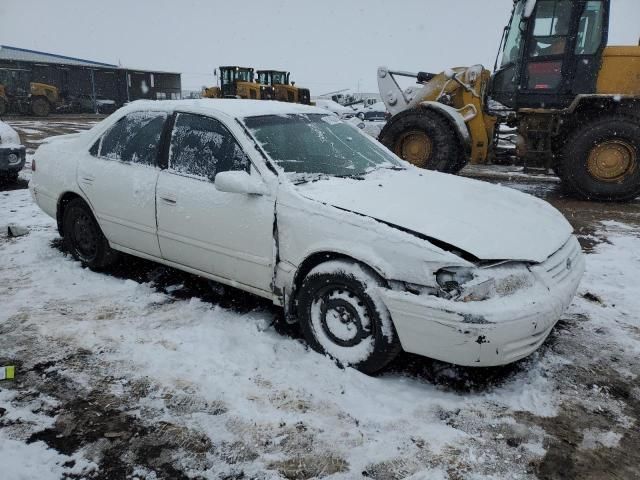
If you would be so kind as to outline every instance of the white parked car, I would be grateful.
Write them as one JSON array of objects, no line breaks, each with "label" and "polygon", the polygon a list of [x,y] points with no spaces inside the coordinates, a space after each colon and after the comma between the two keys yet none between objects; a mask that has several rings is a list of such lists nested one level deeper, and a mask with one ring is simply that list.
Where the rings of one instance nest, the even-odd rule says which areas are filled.
[{"label": "white parked car", "polygon": [[21,144],[18,133],[8,124],[0,121],[0,179],[8,179],[15,182],[18,178],[20,170],[24,167],[26,156],[25,146]]},{"label": "white parked car", "polygon": [[546,202],[513,190],[468,179],[418,169],[397,158],[376,141],[319,108],[280,102],[211,99],[156,102],[136,100],[87,132],[53,138],[36,151],[30,189],[37,204],[56,220],[69,252],[87,266],[98,269],[111,263],[120,251],[156,261],[263,296],[284,307],[287,320],[298,321],[310,346],[369,374],[384,367],[401,349],[452,363],[475,366],[501,365],[521,359],[539,348],[573,298],[585,266],[580,247],[564,217]]},{"label": "white parked car", "polygon": [[313,100],[313,101],[317,107],[319,107],[334,113],[343,119],[347,119],[355,116],[355,112],[352,108],[346,107],[330,99],[322,98],[317,98]]}]

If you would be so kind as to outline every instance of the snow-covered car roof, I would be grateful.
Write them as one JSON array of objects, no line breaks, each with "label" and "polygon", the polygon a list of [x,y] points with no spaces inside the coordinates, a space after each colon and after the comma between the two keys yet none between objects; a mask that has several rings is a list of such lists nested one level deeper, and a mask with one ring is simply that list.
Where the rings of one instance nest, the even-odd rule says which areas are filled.
[{"label": "snow-covered car roof", "polygon": [[20,145],[20,139],[18,133],[10,126],[4,122],[0,121],[0,145],[4,147],[9,145],[14,146]]},{"label": "snow-covered car roof", "polygon": [[125,107],[128,110],[140,110],[146,107],[155,110],[164,110],[171,111],[183,109],[206,111],[213,113],[221,113],[236,118],[242,118],[255,116],[314,113],[321,114],[327,114],[326,110],[318,107],[292,103],[274,101],[239,99],[193,99],[189,100],[164,100],[160,101],[146,100],[140,100],[132,102]]}]

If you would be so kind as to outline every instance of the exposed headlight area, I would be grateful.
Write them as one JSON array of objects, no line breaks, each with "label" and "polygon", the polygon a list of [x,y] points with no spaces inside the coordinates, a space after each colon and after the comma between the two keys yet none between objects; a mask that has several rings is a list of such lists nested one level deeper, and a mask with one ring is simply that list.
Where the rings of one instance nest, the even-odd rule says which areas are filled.
[{"label": "exposed headlight area", "polygon": [[534,275],[531,271],[528,264],[521,262],[498,262],[487,266],[467,267],[447,267],[439,269],[435,274],[435,286],[430,286],[398,281],[390,282],[393,290],[402,291],[416,295],[430,295],[453,301],[468,302],[477,302],[494,298],[507,297],[534,285],[535,279]]},{"label": "exposed headlight area", "polygon": [[496,297],[503,297],[508,296],[533,285],[534,277],[527,264],[519,262],[510,262],[487,267],[465,268],[454,267],[441,269],[436,272],[436,281],[439,287],[439,296],[452,300],[466,302],[481,301]]}]

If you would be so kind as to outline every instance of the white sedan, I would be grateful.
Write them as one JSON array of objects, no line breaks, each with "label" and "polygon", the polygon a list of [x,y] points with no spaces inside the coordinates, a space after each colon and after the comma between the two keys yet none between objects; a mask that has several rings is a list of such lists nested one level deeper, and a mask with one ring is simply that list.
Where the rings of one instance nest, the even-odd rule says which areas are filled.
[{"label": "white sedan", "polygon": [[539,348],[572,300],[585,267],[581,249],[566,219],[546,202],[510,189],[412,167],[366,135],[319,108],[286,103],[230,99],[226,100],[138,101],[124,107],[87,132],[53,138],[36,151],[30,188],[37,205],[56,220],[67,249],[84,264],[98,270],[115,261],[119,251],[153,260],[265,297],[284,308],[287,321],[298,322],[310,346],[341,363],[372,374],[386,365],[402,350],[453,363],[474,366],[501,365],[521,359]]}]

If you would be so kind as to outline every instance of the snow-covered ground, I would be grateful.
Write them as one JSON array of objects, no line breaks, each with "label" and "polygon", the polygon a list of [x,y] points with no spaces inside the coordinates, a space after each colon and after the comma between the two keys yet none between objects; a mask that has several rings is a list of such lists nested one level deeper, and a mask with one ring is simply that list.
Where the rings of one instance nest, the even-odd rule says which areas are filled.
[{"label": "snow-covered ground", "polygon": [[[16,365],[16,380],[0,381],[0,479],[121,478],[300,479],[429,479],[640,478],[640,228],[618,222],[598,223],[589,234],[591,252],[587,257],[587,272],[576,299],[541,350],[528,359],[508,368],[481,370],[459,368],[405,354],[379,377],[368,377],[351,369],[341,370],[328,359],[306,348],[295,330],[279,326],[280,312],[262,301],[233,290],[223,292],[194,277],[130,257],[107,272],[88,271],[62,252],[54,222],[33,204],[26,189],[0,192],[0,365]],[[4,233],[9,222],[29,228],[29,235],[8,239]]]}]

